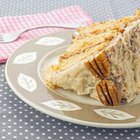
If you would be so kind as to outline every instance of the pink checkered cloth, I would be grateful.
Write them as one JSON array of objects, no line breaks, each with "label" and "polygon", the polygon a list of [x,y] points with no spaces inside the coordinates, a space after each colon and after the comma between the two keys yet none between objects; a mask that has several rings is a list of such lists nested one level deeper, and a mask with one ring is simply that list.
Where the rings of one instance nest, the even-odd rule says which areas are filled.
[{"label": "pink checkered cloth", "polygon": [[[1,17],[0,20],[0,33],[6,33],[16,31],[23,29],[27,27],[42,25],[51,24],[67,24],[74,23],[79,24],[81,23],[85,25],[89,24],[93,22],[92,18],[88,16],[88,15],[81,7],[77,6],[70,6],[62,9],[57,9],[47,13],[42,13],[31,15],[15,16]],[[6,62],[7,59],[13,52],[15,50],[23,44],[28,41],[39,36],[45,35],[54,32],[56,32],[65,30],[66,29],[54,28],[39,28],[41,29],[32,30],[21,35],[19,39],[17,41],[9,43],[0,43],[0,63],[2,63]]]}]

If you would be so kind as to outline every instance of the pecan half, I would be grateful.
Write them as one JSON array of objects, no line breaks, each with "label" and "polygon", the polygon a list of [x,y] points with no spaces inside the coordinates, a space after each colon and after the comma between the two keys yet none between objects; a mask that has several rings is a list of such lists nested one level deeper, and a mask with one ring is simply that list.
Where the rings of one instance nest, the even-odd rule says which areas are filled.
[{"label": "pecan half", "polygon": [[89,61],[87,62],[85,62],[86,67],[89,69],[94,76],[101,79],[102,75],[101,77],[100,73],[97,73],[99,72],[94,69],[96,68],[93,68],[93,67]]},{"label": "pecan half", "polygon": [[113,81],[109,80],[101,80],[96,86],[96,88],[99,98],[104,105],[111,106],[116,106],[120,104],[121,100],[121,95]]},{"label": "pecan half", "polygon": [[[91,60],[90,59],[87,63],[86,61],[85,63],[87,67],[93,74],[95,76],[101,79],[104,79],[109,75],[110,71],[110,64],[105,51],[104,51],[98,55]],[[93,71],[94,69],[94,73]]]}]

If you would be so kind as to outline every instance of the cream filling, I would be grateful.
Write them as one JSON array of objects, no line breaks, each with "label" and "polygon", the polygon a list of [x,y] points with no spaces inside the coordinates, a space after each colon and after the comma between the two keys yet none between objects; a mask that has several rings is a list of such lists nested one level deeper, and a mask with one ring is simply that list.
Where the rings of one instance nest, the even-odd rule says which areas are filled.
[{"label": "cream filling", "polygon": [[114,48],[114,52],[112,51],[111,59],[110,60],[112,65],[111,66],[112,79],[118,83],[118,86],[120,91],[123,95],[123,97],[128,103],[135,99],[138,93],[139,95],[140,91],[140,21],[138,21],[134,23],[133,26],[127,28],[123,35],[123,38],[121,35],[118,39],[117,43]]},{"label": "cream filling", "polygon": [[99,79],[95,78],[92,73],[88,70],[84,63],[85,62],[80,62],[63,71],[60,71],[48,73],[48,75],[46,75],[46,80],[51,81],[51,82],[56,84],[57,86],[62,87],[65,89],[69,89],[77,92],[78,95],[85,95],[90,94],[92,98],[98,99],[98,96],[95,88],[97,83],[99,82]]}]

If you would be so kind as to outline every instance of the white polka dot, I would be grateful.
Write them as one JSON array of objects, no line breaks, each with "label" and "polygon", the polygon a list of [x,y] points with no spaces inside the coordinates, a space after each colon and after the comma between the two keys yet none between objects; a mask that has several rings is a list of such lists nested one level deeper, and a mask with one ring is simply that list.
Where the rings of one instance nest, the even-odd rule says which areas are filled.
[{"label": "white polka dot", "polygon": [[137,130],[136,128],[135,132],[139,132],[138,128]]},{"label": "white polka dot", "polygon": [[34,126],[30,126],[30,128],[34,128]]},{"label": "white polka dot", "polygon": [[130,139],[130,137],[126,137],[126,139]]},{"label": "white polka dot", "polygon": [[82,139],[85,139],[87,137],[83,136],[82,135]]},{"label": "white polka dot", "polygon": [[68,135],[68,133],[64,133],[64,135]]},{"label": "white polka dot", "polygon": [[17,118],[17,115],[12,116],[15,118]]},{"label": "white polka dot", "polygon": [[[87,135],[92,135],[89,133],[87,133]],[[98,133],[99,136],[101,133]]]},{"label": "white polka dot", "polygon": [[17,136],[13,136],[13,138],[17,138]]},{"label": "white polka dot", "polygon": [[14,132],[18,131],[16,130],[18,129],[13,129]]},{"label": "white polka dot", "polygon": [[8,132],[8,135],[11,135],[11,132]]},{"label": "white polka dot", "polygon": [[119,134],[122,136],[125,134],[121,133]]},{"label": "white polka dot", "polygon": [[79,133],[77,132],[74,134],[79,135]]},{"label": "white polka dot", "polygon": [[26,125],[28,125],[28,122],[23,123]]},{"label": "white polka dot", "polygon": [[1,130],[4,132],[7,130],[3,129]]},{"label": "white polka dot", "polygon": [[47,135],[44,133],[42,133],[42,135]]},{"label": "white polka dot", "polygon": [[39,118],[39,116],[37,115],[35,115],[35,118]]},{"label": "white polka dot", "polygon": [[133,136],[136,134],[132,133],[130,134]]},{"label": "white polka dot", "polygon": [[18,104],[14,104],[15,108],[17,105]]},{"label": "white polka dot", "polygon": [[61,137],[60,135],[59,139],[63,139],[62,135]]},{"label": "white polka dot", "polygon": [[33,134],[35,133],[30,133],[31,136],[35,135]]},{"label": "white polka dot", "polygon": [[48,136],[48,139],[52,139],[52,137],[50,136]]},{"label": "white polka dot", "polygon": [[24,120],[20,119],[19,118],[19,122],[22,122]]},{"label": "white polka dot", "polygon": [[39,132],[41,130],[37,129],[36,128],[36,132]]},{"label": "white polka dot", "polygon": [[4,139],[7,137],[3,136],[0,138]]},{"label": "white polka dot", "polygon": [[52,122],[55,122],[55,119],[52,119]]},{"label": "white polka dot", "polygon": [[8,128],[12,128],[13,127],[9,125]]},{"label": "white polka dot", "polygon": [[37,135],[36,139],[40,139],[39,135],[38,137]]},{"label": "white polka dot", "polygon": [[26,129],[23,131],[27,132],[30,130]]},{"label": "white polka dot", "polygon": [[95,139],[98,137],[94,136],[92,137]]},{"label": "white polka dot", "polygon": [[[60,132],[63,130],[59,129],[57,130]],[[69,129],[69,131],[70,131],[70,130]]]},{"label": "white polka dot", "polygon": [[17,100],[16,96],[14,99],[15,100]]},{"label": "white polka dot", "polygon": [[119,137],[115,137],[115,139],[119,139]]},{"label": "white polka dot", "polygon": [[60,121],[59,123],[58,121],[57,125],[61,125]]},{"label": "white polka dot", "polygon": [[101,133],[98,133],[98,135],[101,135]]},{"label": "white polka dot", "polygon": [[33,114],[33,112],[31,111],[28,113]]},{"label": "white polka dot", "polygon": [[49,132],[52,130],[48,129],[46,130]]},{"label": "white polka dot", "polygon": [[25,139],[29,139],[29,137],[27,136],[25,136]]},{"label": "white polka dot", "polygon": [[53,135],[56,135],[56,133],[53,133]]},{"label": "white polka dot", "polygon": [[67,126],[63,126],[63,128],[67,128]]},{"label": "white polka dot", "polygon": [[6,125],[5,121],[4,123],[3,121],[2,125]]},{"label": "white polka dot", "polygon": [[45,126],[41,126],[41,128],[45,128]]},{"label": "white polka dot", "polygon": [[71,135],[70,139],[74,139],[73,135],[72,137]]},{"label": "white polka dot", "polygon": [[23,103],[20,99],[19,103]]}]

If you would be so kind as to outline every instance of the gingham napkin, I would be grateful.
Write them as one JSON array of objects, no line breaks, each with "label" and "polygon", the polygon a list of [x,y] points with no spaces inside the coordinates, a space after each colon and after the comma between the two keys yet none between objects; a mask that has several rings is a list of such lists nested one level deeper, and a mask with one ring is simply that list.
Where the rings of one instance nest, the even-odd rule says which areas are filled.
[{"label": "gingham napkin", "polygon": [[[1,17],[0,20],[0,33],[6,33],[21,30],[19,29],[23,29],[27,27],[42,25],[51,24],[56,24],[61,23],[63,24],[78,23],[76,24],[80,23],[84,24],[84,25],[92,23],[92,18],[88,16],[88,15],[81,7],[77,6],[70,6],[62,9],[58,9],[51,11],[47,13],[42,13],[31,15],[16,16],[6,17]],[[55,28],[42,28],[40,29],[32,30],[21,35],[19,39],[17,41],[10,43],[5,43],[7,44],[0,43],[0,63],[2,63],[6,62],[7,58],[12,54],[12,52],[26,42],[36,37],[48,34],[54,32],[62,31],[65,29]]]}]

